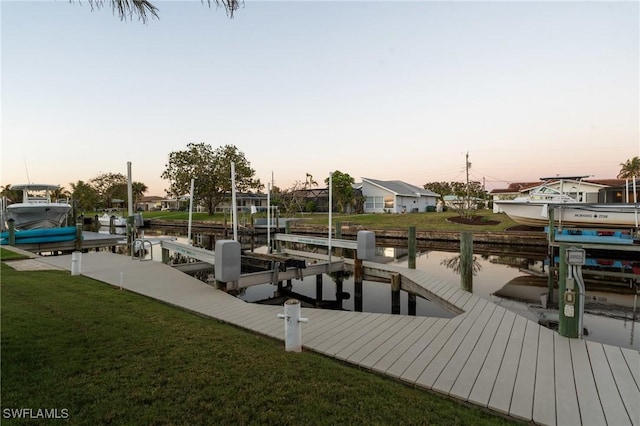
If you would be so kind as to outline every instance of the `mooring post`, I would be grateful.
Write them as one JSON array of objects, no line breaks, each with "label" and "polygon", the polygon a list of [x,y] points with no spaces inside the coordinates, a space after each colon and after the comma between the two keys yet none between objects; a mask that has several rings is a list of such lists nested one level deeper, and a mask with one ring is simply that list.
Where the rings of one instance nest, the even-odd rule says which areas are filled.
[{"label": "mooring post", "polygon": [[363,261],[357,257],[357,251],[354,260],[354,310],[357,312],[362,312],[363,306],[362,289],[363,291],[363,277],[364,273],[363,266]]},{"label": "mooring post", "polygon": [[[417,242],[416,233],[416,226],[410,226],[408,234],[408,269],[416,269]],[[408,297],[408,315],[415,316],[416,314],[416,295],[409,292]]]},{"label": "mooring post", "polygon": [[299,301],[295,299],[289,299],[284,304],[284,314],[278,314],[278,318],[285,319],[285,350],[292,352],[302,352],[301,333],[301,322],[308,322],[308,319],[301,317],[301,306]]},{"label": "mooring post", "polygon": [[12,218],[7,221],[8,225],[8,241],[9,245],[14,246],[15,246],[15,220]]},{"label": "mooring post", "polygon": [[82,250],[83,246],[82,232],[83,230],[83,220],[81,215],[80,218],[76,223],[75,249],[78,250]]},{"label": "mooring post", "polygon": [[99,221],[99,216],[96,214],[93,219],[93,231],[98,233],[101,226],[101,225]]},{"label": "mooring post", "polygon": [[400,297],[401,281],[401,277],[399,273],[392,273],[391,276],[391,284],[392,306],[392,314],[400,314]]},{"label": "mooring post", "polygon": [[72,253],[72,257],[71,262],[72,260],[71,271],[71,275],[75,276],[81,274],[81,252],[79,251],[75,251],[73,252]]},{"label": "mooring post", "polygon": [[321,274],[317,274],[316,277],[316,306],[320,306],[321,303],[323,298],[323,275]]},{"label": "mooring post", "polygon": [[[335,239],[341,239],[342,237],[342,222],[337,221],[336,223],[335,221]],[[342,248],[336,248],[335,251],[336,256],[341,257],[343,256],[343,252]]]},{"label": "mooring post", "polygon": [[554,247],[555,234],[554,213],[554,209],[550,206],[548,209],[549,225],[548,230],[548,258],[549,262],[548,275],[548,282],[547,303],[554,303],[554,288],[555,284],[554,279],[556,268],[555,264]]},{"label": "mooring post", "polygon": [[338,307],[338,309],[342,309],[343,301],[343,276],[342,272],[338,271],[336,274],[336,299]]},{"label": "mooring post", "polygon": [[461,285],[462,289],[473,293],[473,234],[470,232],[464,231],[460,233],[460,265]]}]

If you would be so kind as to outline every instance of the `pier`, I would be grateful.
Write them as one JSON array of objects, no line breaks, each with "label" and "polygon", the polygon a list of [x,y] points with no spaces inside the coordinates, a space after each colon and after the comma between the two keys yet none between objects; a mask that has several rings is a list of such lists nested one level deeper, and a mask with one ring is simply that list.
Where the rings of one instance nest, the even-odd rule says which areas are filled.
[{"label": "pier", "polygon": [[[303,308],[301,314],[309,320],[302,328],[303,349],[318,352],[385,376],[517,419],[544,425],[589,424],[608,425],[640,425],[640,355],[637,351],[578,339],[570,339],[462,289],[458,285],[433,278],[423,271],[364,261],[363,266],[367,274],[385,277],[399,276],[402,287],[416,289],[435,300],[446,302],[462,313],[450,319]],[[106,252],[82,254],[82,275],[143,295],[280,340],[284,339],[283,322],[278,317],[283,307],[247,303],[160,262],[144,262]],[[69,270],[72,262],[70,255],[37,258],[37,262]]]}]

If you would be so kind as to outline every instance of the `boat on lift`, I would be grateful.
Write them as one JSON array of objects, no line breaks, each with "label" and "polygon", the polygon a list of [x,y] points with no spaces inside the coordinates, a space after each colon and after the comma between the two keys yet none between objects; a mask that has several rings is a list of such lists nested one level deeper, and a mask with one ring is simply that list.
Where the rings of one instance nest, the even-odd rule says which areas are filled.
[{"label": "boat on lift", "polygon": [[13,218],[15,230],[21,230],[55,228],[62,227],[66,220],[67,216],[71,211],[73,206],[66,202],[51,201],[52,192],[60,188],[58,185],[43,184],[21,184],[11,186],[11,190],[20,190],[23,194],[22,202],[8,204],[6,207],[6,217],[7,221]]},{"label": "boat on lift", "polygon": [[[514,221],[524,225],[540,227],[549,225],[549,213],[550,209],[554,210],[553,216],[554,222],[557,226],[592,228],[638,228],[640,224],[640,203],[636,202],[632,203],[587,203],[563,191],[564,179],[579,180],[588,176],[579,176],[577,177],[563,177],[541,178],[544,183],[532,189],[526,196],[518,197],[512,200],[497,200],[493,202]],[[560,189],[551,186],[551,181],[560,182]],[[580,194],[579,190],[575,193]]]}]

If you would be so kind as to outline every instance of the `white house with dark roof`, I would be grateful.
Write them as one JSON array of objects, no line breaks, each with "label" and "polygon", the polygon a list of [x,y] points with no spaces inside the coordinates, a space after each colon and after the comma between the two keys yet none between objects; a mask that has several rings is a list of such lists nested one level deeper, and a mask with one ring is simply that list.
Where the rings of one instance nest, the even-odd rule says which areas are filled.
[{"label": "white house with dark roof", "polygon": [[435,208],[439,195],[429,190],[396,180],[390,181],[384,181],[367,178],[362,178],[362,193],[365,198],[364,207],[364,213],[401,213],[424,212]]}]

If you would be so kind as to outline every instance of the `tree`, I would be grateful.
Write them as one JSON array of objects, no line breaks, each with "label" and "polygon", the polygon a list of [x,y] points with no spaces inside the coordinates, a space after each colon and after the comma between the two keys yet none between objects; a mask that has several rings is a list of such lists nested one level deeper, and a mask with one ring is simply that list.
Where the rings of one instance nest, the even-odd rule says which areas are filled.
[{"label": "tree", "polygon": [[[113,12],[122,20],[132,19],[135,16],[145,24],[149,18],[159,19],[159,10],[154,4],[147,0],[87,0],[93,9],[102,9],[106,3],[110,4]],[[237,0],[206,0],[210,8],[212,4],[224,7],[228,15],[232,18],[235,12],[239,7],[241,3]],[[68,1],[73,2],[73,0]]]},{"label": "tree", "polygon": [[3,186],[1,191],[0,192],[0,196],[5,197],[6,197],[8,203],[22,202],[22,191],[11,189],[12,184],[8,184],[4,186]]},{"label": "tree", "polygon": [[80,211],[92,211],[96,210],[100,203],[100,196],[94,187],[80,180],[76,183],[70,183],[72,195],[72,199],[76,202]]},{"label": "tree", "polygon": [[245,192],[251,189],[259,190],[264,187],[259,180],[254,178],[255,170],[251,168],[244,154],[233,145],[228,145],[218,148],[214,151],[210,145],[203,143],[189,143],[186,150],[169,153],[169,160],[161,177],[170,181],[169,194],[189,194],[191,178],[195,179],[194,186],[194,201],[200,201],[204,202],[210,215],[212,215],[219,204],[231,198],[231,163],[235,163],[235,180],[237,192]]},{"label": "tree", "polygon": [[640,157],[636,156],[628,160],[624,163],[620,163],[621,169],[617,177],[622,179],[629,178],[640,177]]},{"label": "tree", "polygon": [[[128,195],[127,178],[121,173],[103,173],[90,180],[90,184],[97,193],[103,208],[112,208],[119,204],[113,200],[128,200]],[[147,186],[143,183],[134,181],[132,184],[132,192],[133,204],[135,205],[140,197],[148,190]]]},{"label": "tree", "polygon": [[[353,185],[356,181],[349,174],[341,172],[337,170],[332,175],[332,191],[333,197],[338,207],[338,212],[343,214],[346,205],[351,204],[354,200],[354,194]],[[329,178],[326,178],[324,183],[329,184]]]}]

